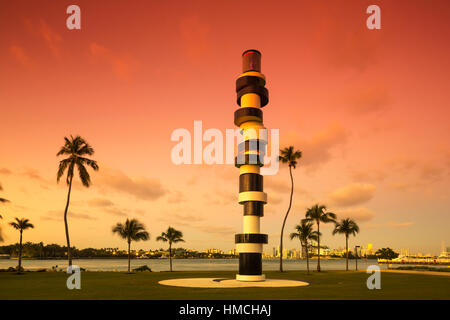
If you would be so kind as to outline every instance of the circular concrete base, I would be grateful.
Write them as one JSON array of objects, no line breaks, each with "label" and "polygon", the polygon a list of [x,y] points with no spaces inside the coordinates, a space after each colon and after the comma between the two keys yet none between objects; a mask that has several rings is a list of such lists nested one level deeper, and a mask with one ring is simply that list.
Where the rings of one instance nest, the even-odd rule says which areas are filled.
[{"label": "circular concrete base", "polygon": [[182,279],[172,279],[159,281],[159,284],[163,285],[172,286],[182,287],[205,288],[231,288],[254,287],[293,287],[308,286],[309,283],[301,281],[294,280],[274,279],[268,279],[264,281],[248,282],[238,281],[234,279],[206,278],[186,278]]}]

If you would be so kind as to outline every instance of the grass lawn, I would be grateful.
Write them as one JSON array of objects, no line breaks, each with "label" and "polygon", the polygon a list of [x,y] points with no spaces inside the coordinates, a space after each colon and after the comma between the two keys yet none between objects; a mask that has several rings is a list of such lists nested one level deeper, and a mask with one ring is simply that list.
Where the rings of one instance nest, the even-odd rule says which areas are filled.
[{"label": "grass lawn", "polygon": [[381,290],[367,290],[366,281],[369,275],[364,272],[326,271],[319,273],[315,272],[309,275],[302,271],[291,271],[283,273],[275,272],[265,272],[267,278],[280,279],[295,279],[309,282],[311,286],[288,288],[243,288],[221,289],[186,288],[163,286],[157,283],[161,280],[175,278],[203,277],[234,278],[236,272],[219,271],[215,272],[165,272],[128,274],[119,272],[83,272],[81,276],[81,290],[67,290],[66,285],[66,280],[69,275],[61,272],[30,272],[20,275],[4,272],[0,273],[0,299],[154,299],[168,300],[173,299],[200,299],[204,300],[213,299],[358,299],[450,299],[450,277],[409,274],[381,273]]}]

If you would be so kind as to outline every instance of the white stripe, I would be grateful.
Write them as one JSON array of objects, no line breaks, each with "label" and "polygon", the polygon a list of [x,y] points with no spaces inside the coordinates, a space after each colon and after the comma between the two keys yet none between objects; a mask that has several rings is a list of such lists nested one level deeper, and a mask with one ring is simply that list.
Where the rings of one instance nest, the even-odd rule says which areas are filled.
[{"label": "white stripe", "polygon": [[263,251],[263,244],[261,243],[237,243],[236,246],[236,251],[239,253],[262,253]]},{"label": "white stripe", "polygon": [[259,191],[246,191],[248,192],[243,192],[239,193],[238,201],[241,203],[248,201],[257,201],[267,203],[267,195],[265,192]]},{"label": "white stripe", "polygon": [[260,233],[260,217],[258,216],[247,215],[243,217],[243,233]]}]

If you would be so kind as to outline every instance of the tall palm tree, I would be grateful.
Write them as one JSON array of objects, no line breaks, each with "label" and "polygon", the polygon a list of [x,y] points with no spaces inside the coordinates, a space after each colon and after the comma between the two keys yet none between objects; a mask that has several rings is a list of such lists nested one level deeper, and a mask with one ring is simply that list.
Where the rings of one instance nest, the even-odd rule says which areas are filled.
[{"label": "tall palm tree", "polygon": [[28,229],[30,228],[34,228],[34,225],[29,222],[29,219],[25,219],[25,218],[20,219],[16,217],[14,222],[10,222],[10,225],[20,232],[19,252],[19,256],[18,273],[21,273],[22,267],[21,268],[22,248],[23,248],[22,243],[22,237],[23,231]]},{"label": "tall palm tree", "polygon": [[69,187],[67,199],[64,215],[65,230],[67,245],[68,266],[72,266],[72,260],[69,234],[67,216],[70,200],[71,191],[74,174],[74,168],[77,167],[80,179],[82,183],[85,187],[89,187],[91,184],[90,176],[85,166],[90,166],[93,170],[97,171],[99,168],[96,161],[85,157],[86,155],[91,157],[94,153],[94,149],[81,137],[79,136],[73,137],[71,134],[70,138],[64,137],[65,142],[57,154],[57,156],[64,155],[69,156],[59,162],[59,168],[57,174],[57,183],[67,170],[66,182]]},{"label": "tall palm tree", "polygon": [[324,205],[315,204],[315,205],[310,208],[308,208],[305,216],[307,221],[315,222],[317,226],[317,231],[319,235],[317,242],[318,244],[318,256],[317,271],[319,272],[321,271],[320,264],[320,223],[328,223],[333,222],[334,224],[336,220],[336,216],[335,214],[331,212],[327,212],[326,206]]},{"label": "tall palm tree", "polygon": [[[2,233],[2,229],[0,225],[0,242],[3,242],[4,241]],[[3,218],[1,214],[0,217],[1,220]]]},{"label": "tall palm tree", "polygon": [[310,270],[309,267],[309,241],[312,240],[317,241],[320,235],[316,232],[318,231],[313,231],[313,224],[307,220],[303,219],[302,221],[301,219],[301,224],[295,226],[296,232],[290,234],[290,239],[298,238],[300,241],[302,248],[304,248],[306,253],[307,269],[307,271],[308,275]]},{"label": "tall palm tree", "polygon": [[112,228],[112,232],[119,234],[120,237],[127,240],[128,246],[128,273],[130,273],[130,249],[131,241],[146,241],[150,239],[150,235],[146,230],[145,226],[136,219],[131,219],[130,221],[128,218],[124,224],[118,223]]},{"label": "tall palm tree", "polygon": [[348,239],[350,235],[356,236],[356,233],[360,232],[359,231],[359,226],[351,219],[348,218],[344,219],[340,220],[342,221],[336,223],[335,228],[333,231],[333,235],[338,234],[344,234],[346,238],[346,269],[348,272]]},{"label": "tall palm tree", "polygon": [[294,151],[294,146],[290,146],[281,150],[280,151],[279,161],[283,163],[287,163],[289,167],[290,178],[291,182],[291,188],[289,205],[282,224],[280,240],[280,272],[283,272],[282,258],[283,256],[283,236],[285,224],[292,205],[292,201],[293,195],[294,185],[292,173],[292,168],[295,169],[297,164],[297,160],[301,158],[303,152],[296,150]]},{"label": "tall palm tree", "polygon": [[170,272],[172,272],[172,243],[183,242],[184,242],[184,239],[182,239],[183,235],[184,234],[180,231],[175,229],[169,226],[166,232],[162,232],[160,236],[158,236],[156,240],[158,241],[169,242],[169,252],[170,268]]},{"label": "tall palm tree", "polygon": [[[10,201],[6,199],[0,197],[0,203],[6,203]],[[0,227],[0,242],[3,242],[4,240],[3,238],[1,226]],[[2,185],[0,183],[0,191],[4,190],[3,189]],[[1,214],[0,217],[1,220],[3,218]]]}]

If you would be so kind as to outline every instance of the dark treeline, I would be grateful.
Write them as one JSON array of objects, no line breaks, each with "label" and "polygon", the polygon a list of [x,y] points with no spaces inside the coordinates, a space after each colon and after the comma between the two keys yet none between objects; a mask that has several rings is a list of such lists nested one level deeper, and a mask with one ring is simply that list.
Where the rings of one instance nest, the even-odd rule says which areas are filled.
[{"label": "dark treeline", "polygon": [[[50,244],[44,245],[44,242],[37,243],[27,242],[23,244],[22,256],[26,258],[41,259],[48,259],[67,258],[67,247],[56,244]],[[91,248],[77,249],[76,247],[72,247],[72,258],[127,258],[129,253],[125,250],[120,250],[117,248],[99,248],[101,249]],[[184,248],[172,248],[172,257],[180,259],[187,258],[233,258],[236,256],[220,253],[200,252],[193,250],[188,250]],[[147,251],[143,250],[132,250],[131,258],[141,257],[154,258],[169,257],[169,251],[161,248],[159,249]],[[0,255],[14,257],[18,257],[19,253],[19,243],[8,245],[0,246]]]},{"label": "dark treeline", "polygon": [[[22,256],[30,258],[46,259],[57,258],[62,258],[66,257],[67,247],[56,244],[50,244],[44,245],[42,242],[38,243],[27,242],[23,244],[23,251]],[[95,257],[97,258],[108,257],[126,257],[126,254],[112,248],[105,249],[107,248],[96,249],[92,248],[78,249],[74,247],[73,250],[73,256],[79,258],[91,258]],[[19,253],[19,243],[8,245],[0,246],[0,255],[9,255],[12,257],[17,257]]]}]

